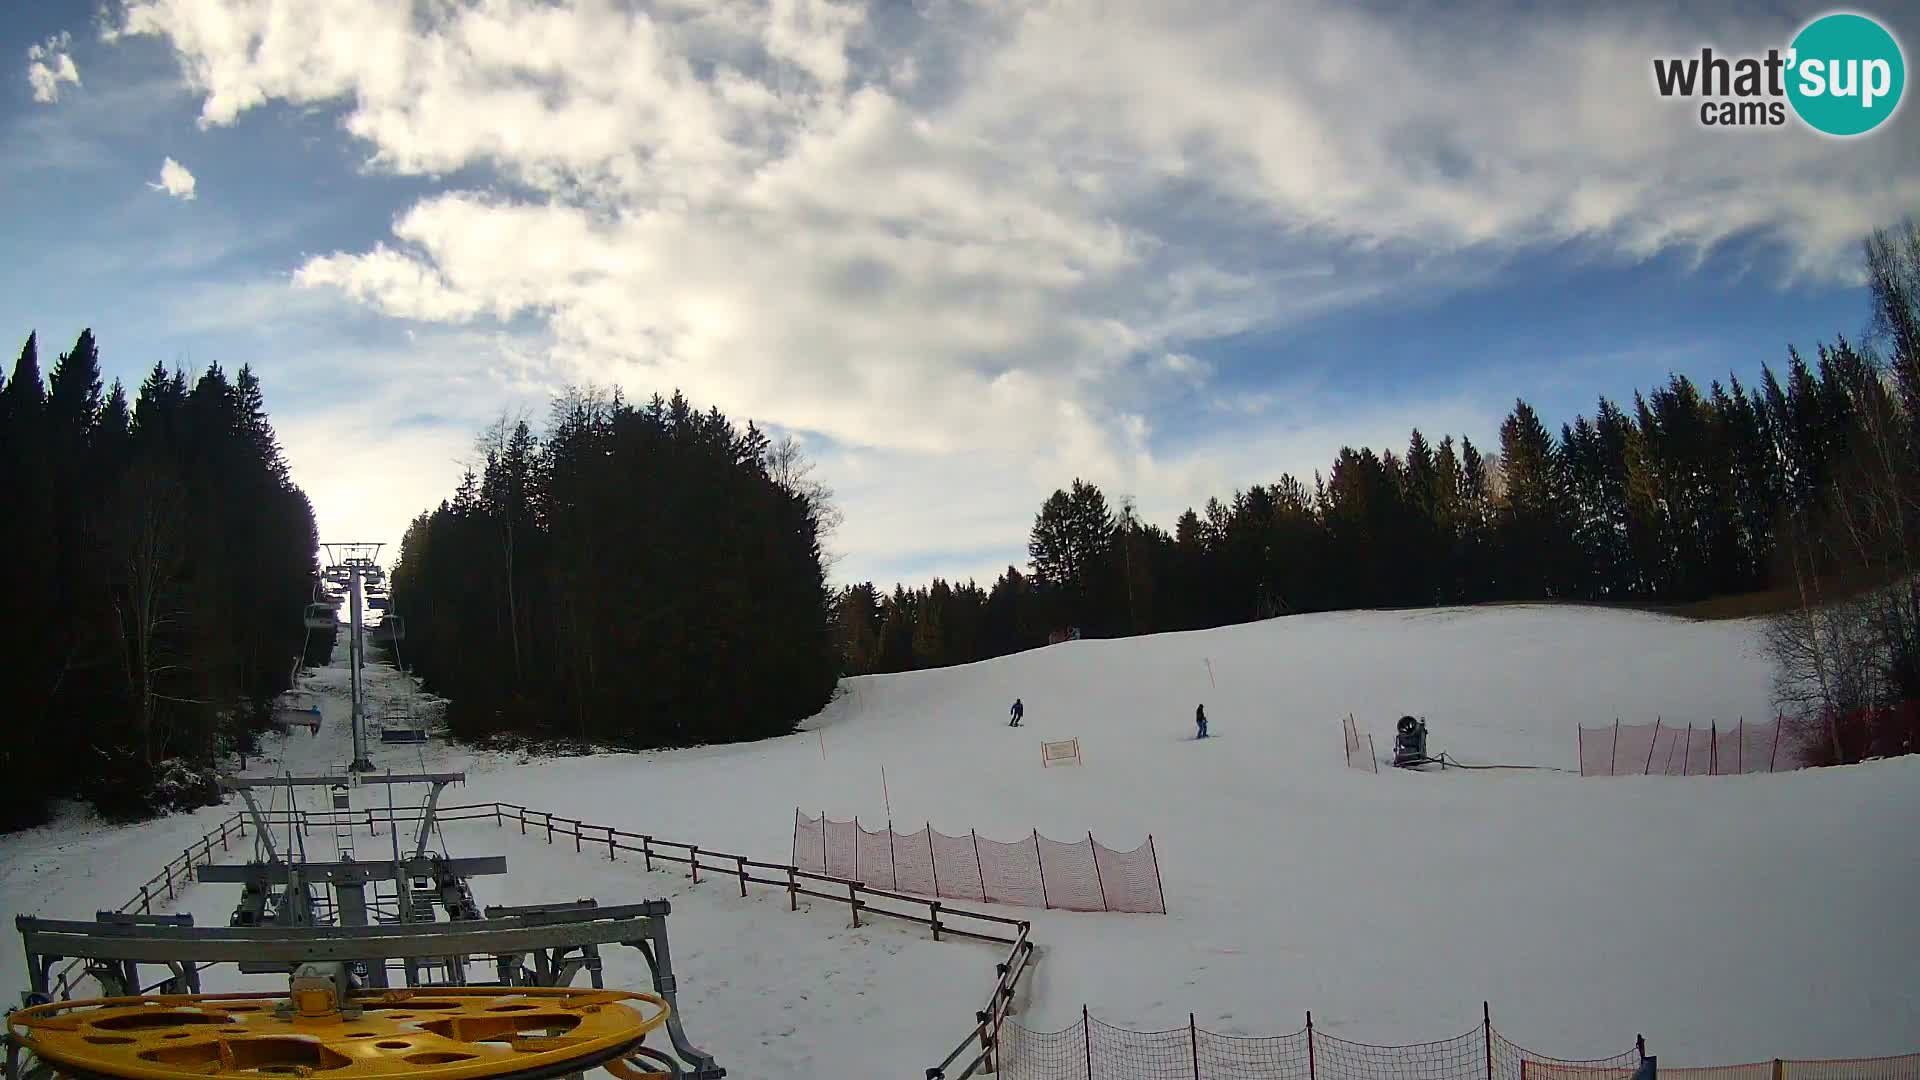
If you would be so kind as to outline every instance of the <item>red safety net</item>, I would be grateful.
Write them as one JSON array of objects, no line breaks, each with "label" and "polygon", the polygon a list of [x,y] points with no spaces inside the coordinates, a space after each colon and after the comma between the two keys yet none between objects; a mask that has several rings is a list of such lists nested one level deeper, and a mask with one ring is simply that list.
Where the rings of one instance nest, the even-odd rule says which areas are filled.
[{"label": "red safety net", "polygon": [[927,827],[912,833],[869,830],[854,821],[836,821],[796,812],[792,858],[795,869],[858,881],[870,887],[954,899],[1084,911],[1166,912],[1152,839],[1131,851],[1116,851],[1100,844],[1091,836],[1076,842],[1058,842],[1035,833],[1011,844],[972,834],[962,837],[947,836]]},{"label": "red safety net", "polygon": [[1773,772],[1797,767],[1783,739],[1782,723],[1777,719],[1761,723],[1739,720],[1725,729],[1716,724],[1678,724],[1660,720],[1650,724],[1622,724],[1578,729],[1580,767],[1582,776],[1661,775],[1717,775]]},{"label": "red safety net", "polygon": [[[1520,1048],[1484,1025],[1450,1039],[1402,1045],[1374,1045],[1336,1037],[1310,1027],[1288,1035],[1265,1037],[1226,1036],[1194,1025],[1162,1031],[1131,1031],[1087,1017],[1061,1032],[1034,1032],[1010,1021],[1001,1026],[998,1071],[1003,1080],[1395,1080],[1630,1080],[1640,1060],[1637,1049],[1594,1061],[1567,1061]],[[1870,1080],[1911,1080],[1907,1077],[1875,1077]]]},{"label": "red safety net", "polygon": [[1048,907],[1035,835],[1031,835],[1017,842],[1007,843],[975,836],[979,851],[979,864],[983,876],[986,899],[992,902],[1032,907]]},{"label": "red safety net", "polygon": [[1156,854],[1150,839],[1132,851],[1120,852],[1095,843],[1094,850],[1107,910],[1138,913],[1165,913],[1165,902]]},{"label": "red safety net", "polygon": [[1818,1060],[1784,1060],[1780,1062],[1780,1080],[1920,1080],[1920,1054],[1908,1054],[1890,1057]]},{"label": "red safety net", "polygon": [[985,901],[984,878],[979,863],[978,852],[973,835],[951,836],[932,830],[933,874],[936,886],[933,894],[945,898],[975,901]]},{"label": "red safety net", "polygon": [[895,833],[891,854],[896,890],[920,895],[939,895],[935,880],[930,827],[925,827],[918,832],[910,834]]},{"label": "red safety net", "polygon": [[856,873],[853,877],[868,887],[891,890],[895,888],[895,877],[892,864],[890,831],[871,831],[852,822],[856,835]]}]

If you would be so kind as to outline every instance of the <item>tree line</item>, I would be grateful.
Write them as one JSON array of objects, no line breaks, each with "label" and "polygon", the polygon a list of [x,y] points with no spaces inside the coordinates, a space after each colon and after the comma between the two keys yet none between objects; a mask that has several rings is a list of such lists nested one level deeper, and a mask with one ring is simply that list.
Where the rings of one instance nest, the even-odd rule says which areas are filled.
[{"label": "tree line", "polygon": [[392,577],[393,608],[407,625],[398,652],[427,688],[448,697],[451,733],[464,739],[514,738],[647,748],[752,740],[790,732],[829,701],[839,677],[820,535],[835,522],[830,500],[791,441],[775,443],[750,423],[743,431],[715,409],[700,411],[678,393],[639,405],[590,389],[571,389],[556,399],[543,436],[524,421],[496,423],[479,438],[478,457],[450,498],[415,519],[405,533]]},{"label": "tree line", "polygon": [[191,382],[184,371],[155,364],[130,401],[119,379],[103,390],[97,341],[88,329],[42,378],[36,333],[29,335],[8,377],[0,378],[0,456],[5,514],[0,516],[0,587],[9,615],[0,625],[0,818],[0,830],[42,821],[53,798],[80,796],[111,817],[129,816],[212,798],[207,769],[222,753],[247,746],[266,723],[273,697],[290,686],[304,648],[323,660],[332,641],[310,642],[302,620],[317,571],[314,518],[306,496],[293,484],[268,419],[261,384],[246,365],[230,378],[216,363]]},{"label": "tree line", "polygon": [[[1781,697],[1820,724],[1829,757],[1848,761],[1874,746],[1911,745],[1914,732],[1836,735],[1834,725],[1920,698],[1920,593],[1914,590],[1913,538],[1920,538],[1920,236],[1910,224],[1897,233],[1878,232],[1865,244],[1878,348],[1837,338],[1808,357],[1789,347],[1783,372],[1764,364],[1753,387],[1734,376],[1702,387],[1680,374],[1623,404],[1605,398],[1554,432],[1524,399],[1504,419],[1492,454],[1450,434],[1435,442],[1415,428],[1404,450],[1342,447],[1327,471],[1255,486],[1182,513],[1169,531],[1141,520],[1131,503],[1078,478],[1043,501],[1029,532],[1027,569],[1010,566],[989,586],[943,581],[887,592],[866,581],[840,590],[835,605],[837,639],[849,674],[893,672],[971,662],[1042,645],[1068,634],[1097,637],[1198,629],[1298,612],[1526,600],[1561,600],[1671,604],[1793,586],[1784,603],[1798,611],[1827,610],[1840,595],[1874,597],[1846,641],[1804,644],[1801,653],[1822,658],[1822,676],[1783,673]],[[1835,654],[1853,656],[1852,674],[1840,677]]]}]

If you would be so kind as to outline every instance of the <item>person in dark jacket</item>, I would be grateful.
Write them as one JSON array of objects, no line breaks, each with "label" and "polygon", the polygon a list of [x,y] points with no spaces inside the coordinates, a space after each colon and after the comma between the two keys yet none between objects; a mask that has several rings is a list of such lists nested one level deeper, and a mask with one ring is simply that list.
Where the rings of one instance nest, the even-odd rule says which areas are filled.
[{"label": "person in dark jacket", "polygon": [[1196,707],[1195,718],[1198,730],[1197,737],[1203,739],[1208,737],[1207,725],[1208,721],[1204,709],[1203,703]]},{"label": "person in dark jacket", "polygon": [[1020,726],[1024,713],[1024,707],[1022,701],[1017,697],[1010,710],[1010,718],[1009,727],[1015,727]]}]

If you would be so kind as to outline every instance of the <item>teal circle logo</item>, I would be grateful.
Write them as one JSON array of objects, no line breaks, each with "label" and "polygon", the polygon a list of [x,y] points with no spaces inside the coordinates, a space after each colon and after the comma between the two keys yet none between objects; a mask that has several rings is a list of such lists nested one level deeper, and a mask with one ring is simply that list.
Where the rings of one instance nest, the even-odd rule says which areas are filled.
[{"label": "teal circle logo", "polygon": [[1837,13],[1819,17],[1801,30],[1790,44],[1787,95],[1794,110],[1806,124],[1825,134],[1844,137],[1863,134],[1876,128],[1895,112],[1904,90],[1904,61],[1900,47],[1891,34],[1874,20],[1854,13]]}]

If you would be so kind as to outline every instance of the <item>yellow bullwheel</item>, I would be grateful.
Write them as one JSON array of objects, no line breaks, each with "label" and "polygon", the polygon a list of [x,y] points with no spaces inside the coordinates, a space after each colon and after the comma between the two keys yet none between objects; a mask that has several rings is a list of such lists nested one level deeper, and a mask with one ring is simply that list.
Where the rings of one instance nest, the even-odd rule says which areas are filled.
[{"label": "yellow bullwheel", "polygon": [[623,1080],[674,1076],[651,1065],[664,1057],[641,1044],[648,1033],[666,1023],[670,1006],[656,994],[583,988],[479,987],[355,991],[339,1001],[328,988],[296,983],[290,994],[259,993],[168,995],[63,1001],[18,1010],[5,1018],[11,1037],[56,1073],[77,1080],[202,1080],[210,1076],[267,1077],[323,1077],[329,1080],[545,1080],[604,1066]]}]

